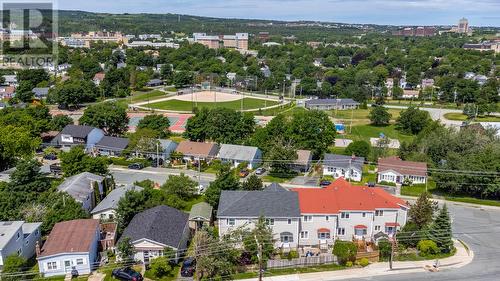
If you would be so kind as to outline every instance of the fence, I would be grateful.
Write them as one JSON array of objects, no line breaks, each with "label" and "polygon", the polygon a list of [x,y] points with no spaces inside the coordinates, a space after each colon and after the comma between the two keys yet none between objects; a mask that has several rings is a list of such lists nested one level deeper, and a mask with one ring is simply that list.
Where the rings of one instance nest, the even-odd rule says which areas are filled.
[{"label": "fence", "polygon": [[287,260],[289,259],[277,260],[267,260],[267,268],[279,268],[296,267],[309,266],[327,264],[337,263],[336,257],[332,255],[320,255],[322,256],[303,257]]}]

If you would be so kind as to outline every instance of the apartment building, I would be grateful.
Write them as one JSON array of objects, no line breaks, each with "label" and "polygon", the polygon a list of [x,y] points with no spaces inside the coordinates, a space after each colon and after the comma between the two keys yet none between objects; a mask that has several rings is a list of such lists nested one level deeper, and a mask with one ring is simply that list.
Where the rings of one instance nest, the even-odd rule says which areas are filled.
[{"label": "apartment building", "polygon": [[233,48],[239,50],[248,50],[248,33],[237,33],[234,35],[208,35],[205,33],[193,33],[193,40],[195,43],[199,43],[211,49],[226,48]]},{"label": "apartment building", "polygon": [[120,32],[95,31],[91,31],[89,32],[81,32],[73,33],[68,37],[59,37],[58,40],[63,46],[67,46],[73,48],[90,48],[91,43],[100,41],[106,43],[110,42],[120,44],[128,44],[128,38]]}]

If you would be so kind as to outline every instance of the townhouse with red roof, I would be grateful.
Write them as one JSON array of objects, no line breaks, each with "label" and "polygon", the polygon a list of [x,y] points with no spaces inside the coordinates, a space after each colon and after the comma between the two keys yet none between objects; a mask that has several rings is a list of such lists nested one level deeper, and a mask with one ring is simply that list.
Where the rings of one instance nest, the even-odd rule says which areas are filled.
[{"label": "townhouse with red roof", "polygon": [[397,184],[401,184],[407,182],[414,184],[425,184],[427,180],[427,165],[425,162],[421,162],[405,161],[395,156],[390,156],[392,157],[380,158],[378,161],[378,169],[377,182],[388,182]]}]

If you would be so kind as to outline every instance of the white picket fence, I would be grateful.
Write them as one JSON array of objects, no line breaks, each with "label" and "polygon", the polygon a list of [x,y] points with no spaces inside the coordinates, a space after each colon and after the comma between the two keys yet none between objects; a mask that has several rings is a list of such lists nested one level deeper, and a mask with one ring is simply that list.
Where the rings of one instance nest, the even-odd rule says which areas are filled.
[{"label": "white picket fence", "polygon": [[267,261],[267,268],[283,268],[292,267],[309,266],[327,264],[337,263],[337,258],[333,255],[320,255],[322,256],[302,257],[294,259],[270,260]]}]

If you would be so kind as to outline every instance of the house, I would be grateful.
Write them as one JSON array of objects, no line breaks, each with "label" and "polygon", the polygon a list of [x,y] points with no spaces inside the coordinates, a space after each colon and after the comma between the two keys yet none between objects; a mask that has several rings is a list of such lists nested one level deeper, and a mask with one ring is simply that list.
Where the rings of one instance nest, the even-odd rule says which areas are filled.
[{"label": "house", "polygon": [[297,193],[286,189],[276,183],[274,183],[259,191],[238,191],[222,190],[217,213],[217,224],[220,236],[226,235],[239,228],[252,228],[261,216],[265,218],[268,224],[272,228],[274,237],[277,238],[275,245],[277,248],[288,249],[297,247],[298,243],[298,233],[300,225],[300,217],[299,202]]},{"label": "house", "polygon": [[61,146],[63,150],[69,150],[72,146],[79,145],[83,145],[87,151],[88,151],[104,137],[104,132],[100,129],[95,127],[83,125],[67,125],[59,134],[57,137],[52,140],[51,145],[57,146]]},{"label": "house", "polygon": [[0,221],[0,270],[3,266],[6,258],[11,255],[16,254],[25,258],[29,259],[34,256],[35,252],[36,244],[40,242],[41,238],[41,234],[40,229],[41,223],[27,223],[23,221]]},{"label": "house", "polygon": [[89,213],[95,206],[95,194],[97,189],[100,194],[104,194],[104,177],[87,172],[81,173],[67,178],[57,187],[58,191],[68,193],[76,201],[82,204],[82,208]]},{"label": "house", "polygon": [[410,183],[415,184],[425,184],[427,180],[427,164],[424,162],[419,162],[407,161],[401,160],[399,157],[394,156],[378,159],[378,169],[377,182],[388,182],[392,183],[401,184],[409,181]]},{"label": "house", "polygon": [[105,79],[105,73],[103,72],[99,72],[95,74],[92,80],[96,86],[99,86],[101,82]]},{"label": "house", "polygon": [[116,210],[118,206],[118,203],[121,198],[125,196],[126,192],[131,191],[141,191],[144,189],[138,186],[132,185],[128,185],[128,186],[116,188],[109,193],[91,212],[91,214],[94,219],[106,220],[113,221],[116,217]]},{"label": "house", "polygon": [[39,99],[46,98],[48,95],[49,89],[48,87],[44,87],[40,88],[41,87],[37,87],[32,89],[32,93],[34,94],[35,98]]},{"label": "house", "polygon": [[18,85],[17,76],[15,75],[2,75],[2,76],[4,79],[4,85],[12,86],[16,87]]},{"label": "house", "polygon": [[7,106],[8,105],[3,102],[0,102],[0,110],[6,108]]},{"label": "house", "polygon": [[120,156],[124,150],[128,147],[129,142],[128,138],[115,137],[109,136],[104,136],[95,144],[94,148],[99,155],[108,156]]},{"label": "house", "polygon": [[259,148],[250,146],[237,145],[227,144],[222,144],[218,154],[218,158],[223,162],[227,162],[231,163],[233,167],[236,167],[242,163],[247,163],[247,169],[255,169],[262,161],[262,152]]},{"label": "house", "polygon": [[212,221],[212,215],[213,209],[211,205],[205,202],[201,202],[192,206],[189,216],[189,227],[193,230],[198,230],[202,228],[204,226],[209,226]]},{"label": "house", "polygon": [[65,275],[75,269],[77,270],[80,275],[88,274],[97,267],[96,261],[98,260],[98,249],[100,236],[99,221],[92,219],[79,219],[70,221],[58,222],[53,228],[37,257],[39,269],[40,273],[45,277],[60,275]]},{"label": "house", "polygon": [[219,148],[217,144],[210,143],[187,141],[180,142],[175,151],[182,154],[185,161],[209,161],[216,158]]},{"label": "house", "polygon": [[301,216],[299,240],[299,247],[303,248],[312,247],[317,247],[321,249],[327,249],[331,247],[336,239],[350,241],[354,239],[361,240],[373,240],[375,234],[381,232],[391,236],[406,223],[408,207],[404,201],[388,193],[381,188],[374,188],[363,186],[353,186],[343,178],[339,178],[330,185],[324,188],[297,188],[293,189],[298,195]]},{"label": "house", "polygon": [[297,150],[296,152],[298,157],[297,158],[291,165],[291,169],[298,172],[308,172],[311,166],[312,160],[312,152],[309,150]]},{"label": "house", "polygon": [[407,99],[417,99],[419,96],[419,92],[418,90],[404,89],[403,91],[402,98]]},{"label": "house", "polygon": [[159,164],[161,165],[166,161],[170,159],[170,157],[171,153],[175,151],[178,145],[178,143],[171,140],[161,139],[157,141],[159,141],[159,147],[158,154],[154,153],[140,153],[142,156],[156,162],[157,158],[159,158]]},{"label": "house", "polygon": [[152,79],[148,81],[146,85],[148,87],[154,87],[163,85],[165,83],[162,80],[158,79]]},{"label": "house", "polygon": [[434,79],[430,78],[426,78],[428,79],[422,79],[421,84],[421,88],[424,89],[429,87],[431,88],[433,87],[435,82]]},{"label": "house", "polygon": [[312,99],[305,102],[305,106],[307,109],[316,110],[347,110],[354,109],[358,108],[359,105],[360,104],[352,99]]},{"label": "house", "polygon": [[2,86],[4,87],[0,87],[0,99],[10,99],[14,97],[15,93],[15,87],[11,86]]},{"label": "house", "polygon": [[365,159],[364,157],[359,157],[342,155],[332,154],[325,154],[323,162],[323,177],[325,175],[334,177],[336,179],[340,177],[358,182],[361,181],[362,177],[363,166]]},{"label": "house", "polygon": [[135,260],[148,264],[149,260],[163,255],[164,247],[169,247],[176,252],[176,260],[180,258],[183,250],[187,249],[190,232],[188,221],[188,214],[174,208],[165,205],[161,205],[146,210],[135,215],[129,224],[125,229],[120,239],[120,241],[127,237],[129,238],[135,250],[134,259]]}]

